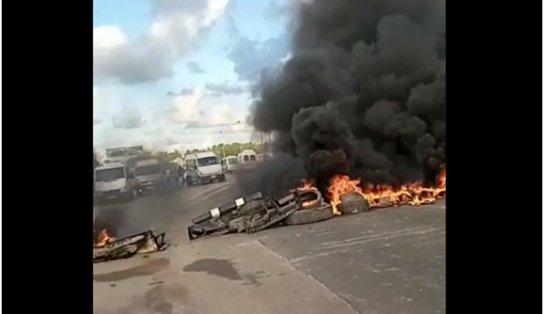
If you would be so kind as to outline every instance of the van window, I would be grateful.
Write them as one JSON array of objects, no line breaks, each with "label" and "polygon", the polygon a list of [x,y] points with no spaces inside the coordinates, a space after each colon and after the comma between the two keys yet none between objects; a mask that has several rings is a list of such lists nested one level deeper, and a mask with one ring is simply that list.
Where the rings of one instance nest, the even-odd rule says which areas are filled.
[{"label": "van window", "polygon": [[99,182],[109,182],[123,178],[125,178],[125,173],[124,168],[120,167],[118,168],[104,169],[96,170],[96,181]]},{"label": "van window", "polygon": [[127,153],[123,150],[119,150],[121,151],[115,151],[110,153],[108,157],[114,157],[112,158],[119,157],[124,157],[126,154]]},{"label": "van window", "polygon": [[249,161],[249,156],[248,155],[244,155],[243,158],[244,161]]},{"label": "van window", "polygon": [[238,162],[236,158],[230,158],[226,161],[228,161],[228,164],[232,164],[233,165],[238,163],[236,162]]},{"label": "van window", "polygon": [[160,174],[161,172],[159,165],[150,165],[146,166],[140,166],[135,169],[135,172],[137,176],[149,175],[154,174]]},{"label": "van window", "polygon": [[217,157],[213,156],[209,157],[206,157],[200,158],[197,160],[198,164],[198,166],[203,166],[214,165],[219,164],[219,160]]},{"label": "van window", "polygon": [[251,161],[255,161],[256,160],[256,156],[254,155],[250,155],[250,159]]}]

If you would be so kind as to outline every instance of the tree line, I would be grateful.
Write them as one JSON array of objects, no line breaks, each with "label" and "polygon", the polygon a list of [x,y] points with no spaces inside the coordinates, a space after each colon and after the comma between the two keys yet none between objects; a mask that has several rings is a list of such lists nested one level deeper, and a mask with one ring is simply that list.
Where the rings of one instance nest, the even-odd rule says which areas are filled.
[{"label": "tree line", "polygon": [[247,143],[240,143],[236,142],[234,143],[223,144],[223,143],[211,146],[204,149],[195,149],[187,151],[186,154],[188,154],[200,152],[213,151],[216,155],[221,156],[237,155],[244,150],[249,149],[256,151],[258,153],[263,153],[269,150],[268,149],[267,143],[262,144],[260,143],[255,143],[251,142]]}]

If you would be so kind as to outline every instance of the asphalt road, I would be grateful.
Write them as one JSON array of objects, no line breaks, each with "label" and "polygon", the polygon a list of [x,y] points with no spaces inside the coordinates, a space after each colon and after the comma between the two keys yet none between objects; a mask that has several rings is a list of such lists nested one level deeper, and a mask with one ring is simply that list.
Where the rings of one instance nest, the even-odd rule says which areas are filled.
[{"label": "asphalt road", "polygon": [[249,235],[231,235],[188,242],[185,229],[193,216],[240,196],[234,178],[230,176],[226,182],[186,188],[172,194],[144,196],[129,204],[105,206],[98,210],[103,213],[119,212],[122,218],[117,231],[121,236],[151,228],[160,231],[166,231],[172,245],[168,250],[147,256],[136,256],[126,260],[94,264],[94,313],[275,313],[419,313],[445,313],[445,206],[443,202],[434,205],[382,209],[357,215],[337,217],[324,222],[303,226],[280,227]]},{"label": "asphalt road", "polygon": [[186,226],[192,218],[202,212],[203,210],[210,209],[224,202],[228,202],[239,193],[233,177],[229,176],[229,181],[214,183],[198,186],[190,187],[184,186],[175,192],[157,192],[138,197],[135,201],[128,203],[109,203],[105,205],[96,206],[97,217],[97,221],[104,220],[111,223],[108,229],[112,228],[116,236],[121,237],[150,229],[160,232],[167,231],[174,224]]}]

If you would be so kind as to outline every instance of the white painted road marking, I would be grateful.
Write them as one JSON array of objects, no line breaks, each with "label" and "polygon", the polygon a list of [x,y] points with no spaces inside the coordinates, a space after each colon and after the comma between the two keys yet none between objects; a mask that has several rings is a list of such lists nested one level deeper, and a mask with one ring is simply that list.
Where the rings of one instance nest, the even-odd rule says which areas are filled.
[{"label": "white painted road marking", "polygon": [[352,252],[353,250],[352,246],[373,241],[388,240],[393,238],[414,235],[419,235],[431,233],[441,233],[445,232],[445,227],[427,227],[425,228],[413,228],[379,234],[371,236],[363,237],[357,240],[349,239],[344,240],[335,245],[331,245],[323,247],[319,247],[318,250],[328,250],[324,252],[306,255],[290,260],[291,263],[298,263],[305,260],[342,253]]}]

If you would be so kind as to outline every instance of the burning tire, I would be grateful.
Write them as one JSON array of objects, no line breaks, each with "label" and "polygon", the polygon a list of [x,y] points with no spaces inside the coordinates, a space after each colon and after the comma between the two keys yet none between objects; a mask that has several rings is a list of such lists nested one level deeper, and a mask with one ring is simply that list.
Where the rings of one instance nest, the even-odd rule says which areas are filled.
[{"label": "burning tire", "polygon": [[287,225],[297,225],[313,223],[330,219],[334,216],[331,205],[324,205],[316,208],[301,209],[288,216],[283,222]]},{"label": "burning tire", "polygon": [[342,214],[355,214],[368,211],[370,208],[368,201],[360,194],[355,192],[351,192],[345,194],[340,197],[341,202],[338,208]]},{"label": "burning tire", "polygon": [[298,199],[301,204],[301,209],[312,209],[322,205],[323,204],[323,200],[322,196],[320,192],[316,190],[305,190],[299,192]]}]

